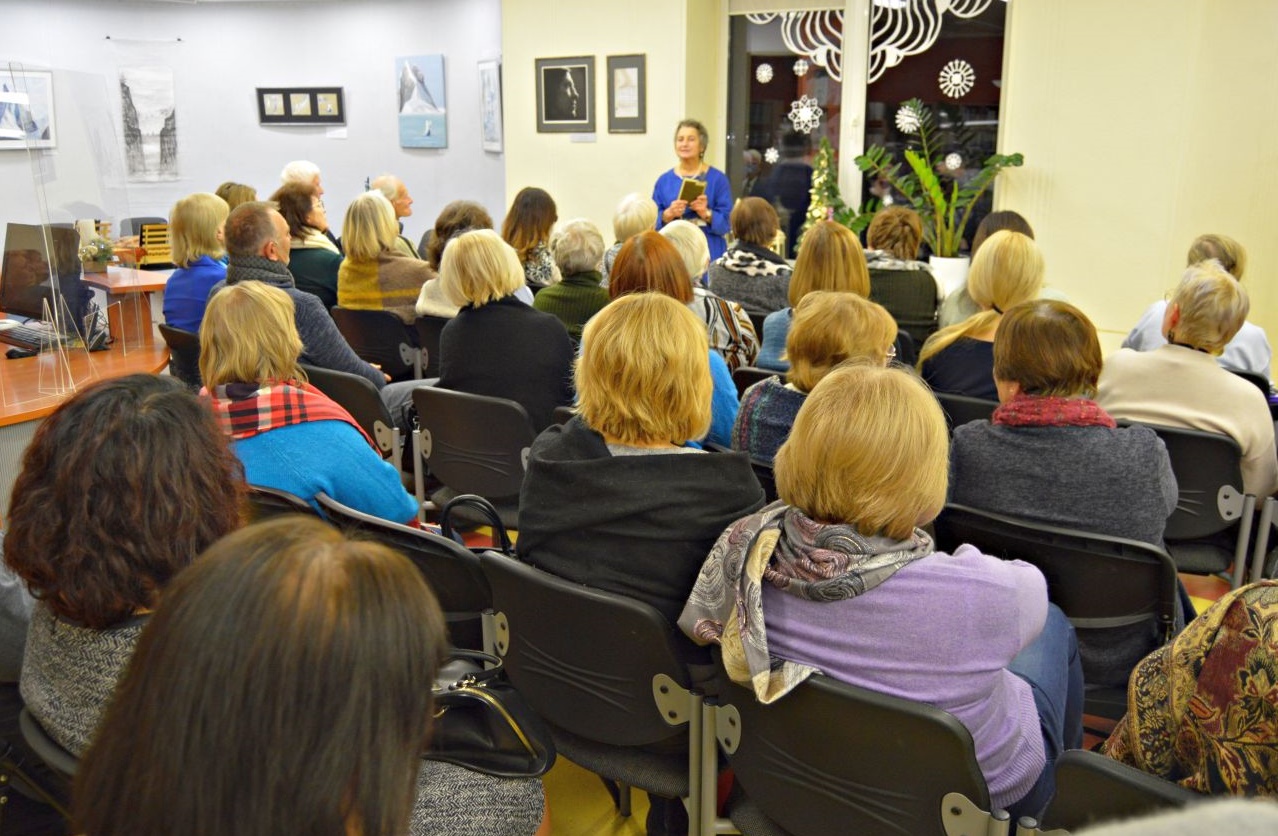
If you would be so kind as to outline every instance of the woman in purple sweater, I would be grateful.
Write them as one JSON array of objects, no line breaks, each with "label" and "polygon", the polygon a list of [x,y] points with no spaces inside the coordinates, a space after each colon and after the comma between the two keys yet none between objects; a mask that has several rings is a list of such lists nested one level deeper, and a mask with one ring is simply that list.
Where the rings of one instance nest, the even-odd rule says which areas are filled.
[{"label": "woman in purple sweater", "polygon": [[954,715],[971,733],[993,805],[1018,816],[1038,814],[1053,792],[1052,765],[1059,752],[1081,744],[1082,674],[1073,631],[1063,614],[1047,601],[1045,580],[1037,569],[1019,561],[1002,561],[964,544],[951,555],[936,552],[931,537],[920,528],[936,517],[946,498],[948,439],[944,415],[924,384],[904,370],[851,364],[831,372],[811,391],[774,463],[780,501],[727,528],[709,555],[678,624],[693,640],[725,644],[725,658],[742,659],[731,673],[751,684],[761,702],[777,700],[816,670],[850,684],[933,705]]}]

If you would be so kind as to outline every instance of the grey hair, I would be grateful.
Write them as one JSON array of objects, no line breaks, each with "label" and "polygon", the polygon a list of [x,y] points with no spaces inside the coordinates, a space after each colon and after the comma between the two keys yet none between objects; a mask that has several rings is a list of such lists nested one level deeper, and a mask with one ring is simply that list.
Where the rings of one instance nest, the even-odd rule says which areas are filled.
[{"label": "grey hair", "polygon": [[641,232],[655,228],[658,212],[656,203],[649,196],[636,193],[631,193],[622,198],[615,211],[613,221],[614,237],[617,242],[622,242]]},{"label": "grey hair", "polygon": [[602,234],[594,223],[584,218],[576,218],[562,224],[551,240],[550,246],[553,257],[562,275],[566,276],[579,273],[598,270],[601,264],[604,248]]},{"label": "grey hair", "polygon": [[403,184],[399,177],[389,174],[383,174],[371,181],[370,188],[379,191],[386,197],[388,201],[394,201],[398,195],[399,190]]},{"label": "grey hair", "polygon": [[321,174],[318,166],[312,162],[305,160],[297,160],[289,163],[283,168],[280,175],[282,183],[297,182],[309,183]]}]

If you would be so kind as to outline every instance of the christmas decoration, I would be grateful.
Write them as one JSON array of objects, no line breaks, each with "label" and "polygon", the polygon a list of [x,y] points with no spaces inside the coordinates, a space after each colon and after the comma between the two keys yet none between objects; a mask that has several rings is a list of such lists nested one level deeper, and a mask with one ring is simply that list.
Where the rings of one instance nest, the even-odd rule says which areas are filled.
[{"label": "christmas decoration", "polygon": [[801,58],[794,62],[793,71],[796,76],[802,76],[806,75],[810,67],[809,63],[805,59]]},{"label": "christmas decoration", "polygon": [[951,98],[960,98],[970,92],[975,82],[975,72],[969,63],[960,59],[956,59],[947,63],[942,69],[939,75],[938,82],[941,92]]},{"label": "christmas decoration", "polygon": [[772,80],[773,76],[773,69],[771,65],[767,63],[761,63],[756,69],[755,75],[758,82],[762,84],[766,84]]},{"label": "christmas decoration", "polygon": [[962,168],[963,162],[962,155],[953,152],[946,155],[944,159],[944,165],[947,170],[952,171],[956,171]]},{"label": "christmas decoration", "polygon": [[795,130],[802,133],[811,133],[819,124],[823,112],[814,97],[804,95],[792,103],[791,109],[788,116]]},{"label": "christmas decoration", "polygon": [[840,219],[846,212],[846,206],[841,197],[838,185],[838,175],[834,151],[828,139],[823,137],[814,160],[810,193],[810,202],[803,230],[804,232],[818,222],[830,219]]},{"label": "christmas decoration", "polygon": [[773,147],[769,147],[764,153],[764,160],[770,165],[776,164],[779,159],[779,152],[777,148]]},{"label": "christmas decoration", "polygon": [[920,122],[919,114],[907,104],[903,104],[898,110],[895,117],[895,123],[898,129],[904,133],[909,134],[914,134],[919,130]]}]

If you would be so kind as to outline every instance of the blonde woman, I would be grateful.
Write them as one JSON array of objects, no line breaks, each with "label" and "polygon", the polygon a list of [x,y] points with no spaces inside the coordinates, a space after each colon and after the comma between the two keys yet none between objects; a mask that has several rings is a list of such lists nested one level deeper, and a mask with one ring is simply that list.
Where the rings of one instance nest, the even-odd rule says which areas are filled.
[{"label": "blonde woman", "polygon": [[941,330],[931,336],[921,349],[918,365],[924,380],[936,391],[995,401],[999,398],[993,375],[994,358],[993,344],[1003,313],[1015,305],[1037,298],[1042,287],[1045,268],[1043,256],[1032,238],[1017,232],[1003,230],[993,234],[984,242],[973,261],[967,282],[968,291],[982,310],[959,324]]},{"label": "blonde woman", "polygon": [[212,193],[195,193],[179,200],[170,211],[170,237],[174,262],[177,266],[165,287],[163,312],[166,324],[186,331],[198,332],[210,290],[226,278],[226,252],[224,244],[225,223],[230,210],[225,200]]},{"label": "blonde woman", "polygon": [[204,391],[244,467],[248,483],[287,491],[313,503],[321,491],[350,507],[395,522],[411,521],[416,515],[416,501],[403,489],[397,469],[383,460],[374,443],[346,411],[309,384],[297,362],[303,347],[295,325],[293,300],[281,290],[257,281],[245,281],[221,289],[210,301],[200,333],[200,371],[206,387]]},{"label": "blonde woman", "polygon": [[836,221],[820,221],[804,235],[789,284],[788,307],[768,315],[763,322],[762,346],[755,362],[759,367],[782,372],[788,371],[789,363],[783,356],[794,308],[810,291],[823,290],[850,292],[869,298],[870,281],[864,252],[855,234]]},{"label": "blonde woman", "polygon": [[758,339],[751,321],[740,304],[722,299],[702,286],[702,279],[710,263],[710,255],[705,236],[699,228],[687,221],[677,220],[665,225],[659,232],[676,247],[690,276],[692,300],[687,305],[706,325],[711,349],[722,355],[731,370],[752,364],[759,353]]},{"label": "blonde woman", "polygon": [[896,322],[882,306],[848,292],[812,291],[796,307],[786,346],[790,369],[783,384],[779,377],[772,377],[751,386],[743,395],[732,434],[732,449],[745,452],[755,459],[770,462],[788,436],[797,414],[813,387],[840,363],[857,358],[882,366],[895,357]]},{"label": "blonde woman", "polygon": [[389,310],[409,324],[416,318],[416,305],[422,286],[436,275],[426,263],[397,251],[399,232],[392,205],[380,191],[374,190],[359,195],[348,208],[343,227],[343,245],[346,255],[338,271],[337,299],[339,305],[346,308]]}]

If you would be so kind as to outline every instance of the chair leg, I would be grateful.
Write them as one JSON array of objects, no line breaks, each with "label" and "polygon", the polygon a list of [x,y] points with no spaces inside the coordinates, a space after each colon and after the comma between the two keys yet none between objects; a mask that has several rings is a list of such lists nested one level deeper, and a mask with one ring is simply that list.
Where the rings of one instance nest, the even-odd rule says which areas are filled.
[{"label": "chair leg", "polygon": [[1250,552],[1249,548],[1252,524],[1255,510],[1256,498],[1249,494],[1244,497],[1243,511],[1239,523],[1239,532],[1235,550],[1233,570],[1231,574],[1231,589],[1236,589],[1240,587],[1247,576],[1246,571],[1246,565]]},{"label": "chair leg", "polygon": [[412,433],[413,465],[415,495],[418,507],[417,516],[419,524],[424,524],[426,520],[425,515],[425,487],[424,466],[421,453],[422,442],[420,429],[415,429]]},{"label": "chair leg", "polygon": [[1271,528],[1273,522],[1275,507],[1278,503],[1274,497],[1268,497],[1262,507],[1251,567],[1250,582],[1255,583],[1263,578]]},{"label": "chair leg", "polygon": [[619,814],[623,817],[630,817],[632,812],[631,805],[631,786],[623,782],[618,782],[617,786],[618,790],[618,798],[617,805]]},{"label": "chair leg", "polygon": [[[702,836],[707,806],[711,808],[708,815],[713,819],[715,794],[712,790],[708,801],[704,793],[705,785],[703,781],[704,761],[705,722],[703,697],[698,693],[688,693],[689,711],[688,735],[689,741],[688,802],[689,836]],[[711,739],[713,745],[713,733]]]}]

